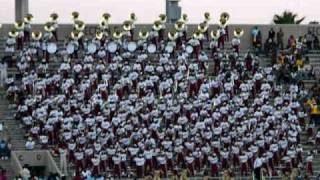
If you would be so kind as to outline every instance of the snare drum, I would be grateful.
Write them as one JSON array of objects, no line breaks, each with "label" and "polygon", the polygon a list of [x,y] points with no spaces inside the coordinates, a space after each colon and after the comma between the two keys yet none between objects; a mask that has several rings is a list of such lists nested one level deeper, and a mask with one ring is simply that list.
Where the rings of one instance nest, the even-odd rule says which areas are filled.
[{"label": "snare drum", "polygon": [[48,43],[47,48],[48,53],[53,54],[57,51],[57,45],[54,43]]},{"label": "snare drum", "polygon": [[171,45],[167,45],[165,48],[165,51],[168,53],[172,53],[174,49],[175,48]]},{"label": "snare drum", "polygon": [[71,43],[68,43],[68,44],[66,48],[68,54],[73,54],[75,50],[75,45]]},{"label": "snare drum", "polygon": [[107,50],[111,53],[115,53],[117,51],[118,47],[118,45],[114,42],[109,42],[107,45]]},{"label": "snare drum", "polygon": [[151,54],[156,52],[156,45],[154,44],[149,44],[147,47],[147,48],[148,53],[152,53]]},{"label": "snare drum", "polygon": [[128,45],[128,51],[133,52],[137,49],[137,43],[135,42],[129,42]]},{"label": "snare drum", "polygon": [[88,53],[92,54],[96,52],[97,48],[97,45],[93,43],[89,43],[87,48],[88,52]]},{"label": "snare drum", "polygon": [[191,45],[187,45],[186,47],[186,51],[189,55],[190,54],[193,52],[193,47]]}]

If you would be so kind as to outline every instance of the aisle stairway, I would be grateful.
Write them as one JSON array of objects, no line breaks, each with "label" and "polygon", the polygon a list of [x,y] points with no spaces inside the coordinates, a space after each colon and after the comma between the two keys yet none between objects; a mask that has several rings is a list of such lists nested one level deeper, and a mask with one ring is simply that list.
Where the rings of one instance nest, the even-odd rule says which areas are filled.
[{"label": "aisle stairway", "polygon": [[[7,137],[11,139],[11,142],[13,146],[13,150],[25,150],[24,145],[25,141],[24,136],[24,130],[20,128],[20,123],[14,119],[14,115],[15,111],[13,107],[6,99],[4,95],[4,90],[1,90],[0,93],[2,94],[0,100],[0,121],[4,122],[7,129]],[[320,65],[320,51],[314,51],[309,54],[311,64]],[[301,140],[305,153],[310,150],[314,149],[314,146],[306,143],[307,141],[306,132],[301,133]],[[314,167],[315,175],[320,174],[320,155],[316,154],[314,160]],[[11,170],[10,163],[7,159],[7,161],[0,160],[0,164],[8,170],[9,178],[10,180],[13,175]],[[61,62],[51,62],[49,66],[49,71],[53,72],[57,70]],[[263,66],[268,66],[271,62],[270,58],[263,56],[260,59],[260,64]],[[14,76],[17,74],[16,68],[11,68],[7,71],[9,75]],[[238,171],[236,171],[236,179],[251,179],[251,176],[244,177],[240,175]],[[0,57],[2,57],[4,48],[3,41],[0,41]],[[307,87],[311,87],[316,81],[312,80],[305,81]],[[195,179],[202,179],[202,172],[196,175]],[[55,157],[56,164],[59,168],[59,157]],[[69,176],[74,172],[72,167]],[[280,177],[274,177],[271,179],[280,179]],[[230,47],[230,43],[227,43],[226,47]],[[61,46],[63,42],[59,42],[59,46]],[[35,147],[36,149],[40,148],[39,145]],[[215,179],[220,179],[218,178],[212,178]]]}]

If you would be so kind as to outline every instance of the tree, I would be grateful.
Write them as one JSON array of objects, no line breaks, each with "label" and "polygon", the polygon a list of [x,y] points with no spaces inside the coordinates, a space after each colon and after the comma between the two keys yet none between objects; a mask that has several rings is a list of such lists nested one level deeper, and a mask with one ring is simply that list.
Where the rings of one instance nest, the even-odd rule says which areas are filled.
[{"label": "tree", "polygon": [[280,15],[276,14],[273,19],[273,22],[276,24],[299,24],[306,18],[304,17],[303,17],[299,19],[298,18],[297,20],[298,16],[297,14],[290,11],[285,11]]}]

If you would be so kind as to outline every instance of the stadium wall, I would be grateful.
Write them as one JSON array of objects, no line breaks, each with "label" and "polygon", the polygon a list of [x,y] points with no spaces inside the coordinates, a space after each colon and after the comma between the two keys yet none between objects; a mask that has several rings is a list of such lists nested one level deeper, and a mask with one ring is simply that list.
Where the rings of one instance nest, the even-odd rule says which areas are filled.
[{"label": "stadium wall", "polygon": [[[229,27],[229,37],[232,38],[233,34],[233,30],[238,27],[243,28],[245,33],[242,38],[241,49],[246,49],[250,48],[251,40],[250,31],[256,26],[262,31],[263,44],[268,36],[268,31],[272,26],[276,32],[281,28],[284,32],[285,36],[284,37],[284,42],[286,46],[287,40],[291,34],[297,37],[303,35],[309,30],[314,33],[318,36],[320,36],[320,25],[247,25],[242,24],[238,25],[232,23]],[[69,36],[72,29],[72,24],[59,24],[58,35],[60,39],[62,39]],[[94,36],[98,28],[98,25],[92,24],[88,24],[84,30],[86,35]],[[13,26],[14,25],[4,24],[0,30],[1,37],[6,36]],[[137,33],[141,28],[151,29],[153,25],[149,24],[140,24],[135,25]],[[43,25],[37,24],[32,25],[34,31],[43,31]],[[187,28],[188,30],[188,34],[192,33],[198,26],[190,24]],[[116,26],[122,26],[119,24],[114,24],[109,26],[111,31]],[[209,30],[216,29],[219,25],[210,25]],[[167,24],[167,29],[173,29],[173,24]],[[135,32],[135,36],[139,35]]]}]

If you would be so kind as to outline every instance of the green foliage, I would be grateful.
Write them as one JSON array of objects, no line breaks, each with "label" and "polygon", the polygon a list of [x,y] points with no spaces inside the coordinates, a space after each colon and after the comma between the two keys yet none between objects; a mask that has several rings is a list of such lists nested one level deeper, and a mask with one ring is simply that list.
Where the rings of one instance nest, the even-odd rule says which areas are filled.
[{"label": "green foliage", "polygon": [[276,24],[299,24],[306,18],[304,17],[303,17],[299,19],[298,20],[298,16],[297,14],[290,11],[285,11],[280,15],[276,14],[273,19],[273,22]]}]

